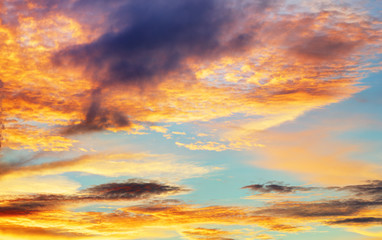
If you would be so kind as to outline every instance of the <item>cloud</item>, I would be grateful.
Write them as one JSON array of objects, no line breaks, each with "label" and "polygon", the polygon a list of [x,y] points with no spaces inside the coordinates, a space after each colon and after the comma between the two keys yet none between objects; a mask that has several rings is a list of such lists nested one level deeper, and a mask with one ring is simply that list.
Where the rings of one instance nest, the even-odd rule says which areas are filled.
[{"label": "cloud", "polygon": [[84,233],[64,232],[59,228],[40,227],[36,227],[30,226],[31,227],[19,226],[7,226],[3,225],[5,226],[0,226],[0,234],[7,239],[11,239],[11,240],[15,239],[19,240],[20,239],[31,239],[32,236],[39,239],[48,240],[53,238],[58,239],[86,239],[92,236]]},{"label": "cloud", "polygon": [[195,239],[212,240],[232,240],[232,238],[226,238],[227,236],[232,234],[232,233],[218,229],[203,228],[199,227],[191,230],[184,231],[183,233],[191,239]]},{"label": "cloud", "polygon": [[293,193],[297,191],[301,191],[305,192],[306,191],[310,191],[316,189],[313,187],[308,187],[292,186],[284,185],[273,183],[269,183],[267,184],[255,184],[242,187],[242,189],[249,189],[256,192],[263,193],[279,193],[284,194]]},{"label": "cloud", "polygon": [[12,203],[5,206],[1,206],[0,209],[1,210],[0,217],[22,216],[25,216],[29,214],[35,213],[45,208],[46,210],[46,205],[37,203]]},{"label": "cloud", "polygon": [[4,137],[3,145],[4,147],[15,150],[19,150],[23,149],[35,151],[54,151],[58,152],[67,151],[72,148],[77,141],[72,139],[69,139],[60,135],[59,133],[55,134],[48,130],[31,125],[27,124],[10,124],[4,123],[5,126],[3,132],[3,139]]},{"label": "cloud", "polygon": [[[378,179],[373,181],[369,181],[365,184],[341,186],[341,187],[332,186],[324,187],[310,187],[301,191],[314,191],[323,196],[322,199],[314,200],[296,201],[293,200],[293,195],[291,198],[283,197],[280,198],[274,197],[264,207],[260,207],[254,210],[253,214],[257,215],[277,217],[281,219],[292,219],[303,222],[307,222],[325,225],[335,226],[352,227],[349,231],[358,232],[364,232],[365,227],[379,226],[381,222],[380,214],[379,213],[382,207],[382,203],[378,189],[380,182]],[[261,184],[248,185],[249,189],[260,192],[259,196],[273,193],[284,194],[294,193],[296,190],[293,188],[284,188],[284,185],[274,187]],[[333,194],[333,196],[326,197],[322,194]],[[337,195],[343,192],[347,195]]]},{"label": "cloud", "polygon": [[[229,225],[236,224],[244,225],[253,224],[273,230],[284,232],[295,232],[303,230],[304,228],[299,226],[295,226],[283,220],[271,217],[258,215],[253,211],[255,209],[248,207],[224,206],[215,205],[215,206],[201,207],[179,203],[173,204],[165,204],[157,203],[159,204],[141,205],[119,209],[126,214],[131,213],[150,215],[158,219],[158,223],[163,222],[165,226],[169,223],[178,224],[218,224]],[[183,217],[187,215],[187,219]],[[123,213],[119,216],[122,217]]]},{"label": "cloud", "polygon": [[[191,149],[249,149],[262,145],[250,135],[256,131],[268,129],[293,120],[310,110],[341,101],[365,88],[357,85],[364,76],[363,70],[367,68],[360,56],[373,56],[373,48],[378,48],[378,27],[373,19],[359,12],[350,15],[333,8],[323,11],[310,12],[306,9],[290,8],[292,13],[282,12],[286,6],[284,1],[210,1],[157,1],[145,8],[140,1],[94,1],[59,1],[54,4],[41,1],[25,4],[7,2],[11,8],[1,8],[3,20],[1,40],[7,44],[1,47],[1,73],[3,77],[4,148],[52,151],[67,151],[73,148],[72,135],[103,130],[136,132],[134,127],[156,124],[210,122],[212,126],[204,131],[212,137],[203,144],[187,144]],[[220,118],[245,116],[245,120],[219,124]],[[60,69],[51,62],[52,57],[63,64]],[[217,142],[222,147],[210,147],[209,143]],[[14,18],[16,10],[20,18]]]},{"label": "cloud", "polygon": [[[119,10],[110,18],[123,25],[113,32],[108,32],[92,42],[67,48],[57,53],[55,62],[63,62],[83,67],[92,79],[103,86],[97,87],[95,91],[110,91],[113,86],[124,88],[122,92],[133,94],[138,91],[146,97],[154,93],[160,95],[162,91],[170,90],[174,93],[184,90],[191,91],[190,85],[198,84],[196,91],[200,94],[207,78],[213,77],[224,83],[224,79],[236,83],[238,89],[251,87],[252,91],[240,91],[241,97],[236,95],[230,97],[229,115],[233,112],[249,112],[248,108],[257,109],[256,114],[274,119],[267,124],[273,126],[294,119],[306,111],[341,100],[363,89],[354,86],[359,79],[358,70],[350,70],[347,66],[354,66],[358,60],[350,57],[376,38],[371,24],[355,26],[344,16],[335,11],[330,12],[310,13],[282,18],[278,21],[267,21],[268,11],[278,11],[279,2],[256,1],[242,5],[236,2],[229,5],[208,1],[163,2],[159,1],[147,8],[142,7],[138,0],[119,7],[129,14],[121,15]],[[174,101],[166,102],[167,98],[174,99],[185,98],[165,95],[151,100],[159,102],[158,108],[150,103],[150,110],[155,109],[155,115],[143,116],[143,121],[172,121],[182,116],[183,121],[191,121],[195,118],[207,120],[227,116],[226,101],[214,101],[199,98],[208,97],[202,95],[197,98],[185,99],[185,104],[178,100],[175,103],[180,107],[171,110],[172,117],[159,115],[169,113],[163,106],[174,105]],[[94,125],[88,116],[98,119],[95,109],[101,109],[106,112],[118,110],[124,116],[128,115],[138,121],[135,110],[142,114],[145,107],[137,103],[130,103],[124,107],[117,107],[113,104],[105,103],[109,96],[105,96],[101,104],[98,96],[90,103],[85,120],[76,127],[69,127],[74,134],[76,128],[84,130],[106,129],[98,122]],[[211,114],[197,115],[188,102],[211,102],[211,106],[221,106]],[[281,103],[288,106],[289,111],[272,115],[262,111],[264,101],[268,103]],[[324,68],[315,59],[329,59],[333,64]],[[179,78],[186,82],[185,89],[169,89],[174,83],[180,88]],[[225,99],[232,89],[226,88],[221,84],[216,84],[217,89],[226,90]],[[190,20],[186,17],[193,14],[200,15],[198,20]],[[113,125],[111,118],[99,113],[108,122]],[[279,50],[269,54],[269,45]],[[276,29],[291,29],[282,34]],[[123,24],[125,18],[129,19],[130,25]],[[252,16],[255,11],[262,20]],[[279,105],[275,111],[267,110],[274,113],[280,111]],[[235,41],[239,41],[241,47],[236,47]],[[300,106],[294,110],[290,105],[297,107],[294,102]],[[333,54],[326,57],[321,54]],[[312,64],[306,64],[311,58]],[[193,38],[186,38],[190,33]],[[228,59],[231,64],[224,64]],[[211,96],[211,89],[206,89]],[[239,101],[236,107],[235,98]],[[188,111],[192,114],[184,116]],[[164,83],[167,89],[162,89]],[[340,23],[342,29],[337,28]],[[268,47],[264,49],[262,43]],[[317,22],[323,25],[318,27]],[[305,68],[300,68],[303,63]],[[270,104],[265,104],[268,109]],[[241,29],[236,25],[242,25]],[[88,123],[90,128],[86,129]]]},{"label": "cloud", "polygon": [[[378,188],[380,181],[375,180],[362,185],[351,185],[339,187],[312,187],[311,189],[319,192],[328,191],[342,192],[345,191],[349,194],[345,196],[340,196],[312,201],[303,201],[279,200],[275,199],[266,206],[257,209],[253,213],[258,215],[286,218],[300,219],[302,221],[309,221],[319,223],[326,225],[338,225],[358,227],[373,226],[379,226],[381,221],[379,213],[382,206],[382,202],[379,197]],[[255,190],[260,189],[266,193],[272,192],[272,189],[267,188],[264,190],[261,184],[250,185],[250,187],[254,186]],[[293,192],[293,189],[287,189],[286,193]],[[360,193],[361,189],[366,189],[361,195]],[[282,193],[286,192],[282,189]]]},{"label": "cloud", "polygon": [[[130,133],[148,126],[167,126],[149,129],[164,133],[172,131],[171,124],[191,123],[206,129],[204,139],[185,143],[185,136],[178,135],[175,144],[193,150],[246,150],[261,146],[261,158],[255,165],[274,170],[289,171],[304,179],[332,186],[334,182],[343,185],[336,188],[293,186],[280,183],[253,184],[243,187],[264,196],[279,195],[284,196],[259,207],[241,206],[195,205],[169,200],[147,202],[149,200],[187,192],[186,187],[164,183],[164,179],[178,180],[205,175],[216,168],[199,166],[195,163],[180,161],[173,156],[141,153],[103,153],[64,159],[25,159],[0,162],[0,235],[13,239],[133,239],[174,238],[186,235],[191,238],[228,239],[241,235],[235,228],[254,227],[286,233],[305,231],[317,225],[352,228],[381,225],[381,180],[355,185],[359,180],[380,178],[380,169],[377,165],[348,157],[355,145],[332,140],[328,135],[333,129],[320,129],[306,132],[277,134],[269,129],[296,119],[308,111],[341,101],[364,89],[360,84],[366,70],[373,71],[363,57],[372,58],[379,52],[381,28],[375,19],[355,10],[358,6],[345,7],[332,4],[330,9],[312,11],[285,5],[288,1],[160,0],[148,4],[138,0],[9,1],[5,0],[0,5],[0,72],[2,87],[3,149],[62,152],[72,150],[76,143],[74,135],[100,131],[126,131]],[[80,185],[61,176],[49,176],[72,172],[108,177],[148,177],[162,181],[134,180],[102,184],[79,190]],[[287,194],[334,190],[337,198],[297,201]],[[91,210],[73,209],[76,204],[108,205]],[[270,235],[257,233],[254,238],[271,239]],[[115,205],[127,201],[127,206],[115,210]],[[365,232],[371,236],[381,233]]]},{"label": "cloud", "polygon": [[186,144],[178,142],[174,143],[178,146],[181,146],[191,150],[201,150],[216,151],[220,152],[231,148],[223,144],[216,142],[208,142],[204,143],[200,141],[199,141],[195,143]]},{"label": "cloud", "polygon": [[74,203],[82,203],[86,204],[101,201],[122,201],[141,200],[166,195],[172,195],[188,191],[190,190],[177,186],[172,186],[151,181],[146,181],[135,179],[131,179],[124,182],[103,184],[90,187],[73,194],[39,194],[21,195],[20,193],[13,198],[2,200],[0,208],[3,215],[24,215],[42,211],[48,211],[54,209],[58,209]]},{"label": "cloud", "polygon": [[290,186],[282,183],[276,182],[269,182],[265,184],[254,184],[242,187],[241,189],[249,189],[257,194],[253,196],[246,197],[246,199],[270,199],[277,200],[298,198],[302,198],[305,196],[291,196],[288,194],[293,194],[299,192],[323,192],[327,191],[332,192],[345,192],[348,196],[353,198],[353,200],[357,198],[366,203],[373,201],[380,202],[382,198],[381,197],[381,180],[369,180],[364,184],[355,185],[337,186],[313,186],[309,187],[299,186]]},{"label": "cloud", "polygon": [[62,130],[62,133],[65,135],[77,134],[82,133],[99,131],[101,130],[105,130],[111,127],[122,128],[130,128],[132,124],[130,122],[126,116],[122,113],[117,111],[113,111],[106,109],[101,109],[101,91],[102,90],[98,89],[92,92],[92,101],[90,106],[86,114],[85,120],[78,124],[74,124],[67,127]]},{"label": "cloud", "polygon": [[381,201],[382,199],[382,180],[373,180],[369,181],[365,184],[355,185],[351,185],[340,187],[334,187],[332,188],[338,191],[348,191],[354,194],[358,197],[367,197],[377,201]]},{"label": "cloud", "polygon": [[328,222],[328,224],[333,225],[339,225],[343,224],[348,225],[361,225],[359,226],[368,225],[380,225],[382,222],[382,218],[368,217],[360,217],[356,218],[349,218],[333,221]]},{"label": "cloud", "polygon": [[155,182],[147,182],[134,180],[130,180],[123,183],[115,183],[103,184],[88,188],[82,192],[89,194],[84,199],[91,199],[95,196],[94,198],[107,199],[109,200],[114,199],[135,199],[146,198],[155,195],[167,194],[171,194],[178,193],[186,189],[176,186],[172,186],[159,184]]},{"label": "cloud", "polygon": [[[92,75],[94,80],[102,82],[106,85],[116,83],[143,86],[159,80],[171,72],[183,68],[185,60],[190,57],[211,58],[222,52],[235,49],[232,47],[240,48],[238,43],[245,46],[247,36],[238,34],[232,37],[224,44],[221,39],[224,29],[234,20],[232,9],[226,8],[227,2],[219,3],[213,0],[203,1],[156,1],[148,5],[138,1],[129,1],[110,15],[123,27],[116,32],[107,32],[92,43],[74,46],[58,53],[53,60],[59,64],[67,61],[75,65],[84,65]],[[126,21],[130,22],[124,27]]]},{"label": "cloud", "polygon": [[179,160],[178,157],[168,154],[159,155],[155,154],[143,153],[103,153],[99,154],[85,155],[71,159],[48,162],[37,164],[31,164],[15,167],[11,167],[0,175],[4,179],[9,179],[9,182],[16,181],[14,179],[37,176],[43,176],[73,172],[79,172],[111,177],[118,177],[123,176],[160,179],[169,179],[176,181],[183,179],[201,176],[217,169],[212,167],[205,167]]},{"label": "cloud", "polygon": [[[309,129],[294,131],[267,131],[254,135],[264,140],[267,146],[263,148],[258,148],[255,154],[258,156],[258,160],[252,162],[255,166],[278,171],[284,171],[295,174],[294,176],[308,181],[311,183],[317,183],[329,186],[342,184],[347,185],[371,179],[380,179],[381,168],[377,164],[352,157],[352,154],[366,151],[366,146],[358,143],[354,143],[335,139],[337,134],[358,128],[360,125],[355,126],[351,125],[357,122],[361,124],[369,122],[353,118],[351,124],[343,119],[340,123],[336,121],[323,122],[320,126]],[[354,176],[354,172],[359,173]]]},{"label": "cloud", "polygon": [[[368,200],[368,196],[358,196],[357,191],[349,190],[357,187],[359,185],[339,187],[325,187],[326,190],[340,192],[345,191],[351,194],[340,199],[324,199],[317,201],[278,201],[259,207],[237,206],[202,206],[186,204],[178,200],[166,200],[145,201],[138,205],[123,207],[110,212],[71,212],[65,209],[75,203],[109,202],[116,201],[149,200],[156,197],[177,194],[188,190],[183,187],[149,181],[137,180],[133,179],[125,182],[110,183],[89,187],[74,194],[58,195],[46,194],[32,195],[3,200],[0,205],[3,215],[0,219],[1,223],[5,218],[16,217],[22,222],[26,221],[25,228],[32,227],[28,222],[32,219],[34,223],[33,228],[47,224],[52,227],[60,225],[60,235],[67,232],[100,236],[108,236],[112,239],[124,234],[142,230],[142,234],[153,228],[159,227],[193,239],[221,239],[245,235],[245,232],[237,230],[228,231],[215,228],[203,227],[211,224],[224,226],[239,225],[254,225],[273,231],[286,233],[304,231],[309,231],[309,224],[333,226],[357,227],[354,231],[363,231],[362,227],[379,225],[381,220],[378,214],[382,201]],[[270,239],[269,234],[257,234],[259,239]],[[8,227],[14,228],[22,226],[12,224]],[[322,189],[316,187],[317,191]],[[77,228],[72,227],[78,224]],[[129,225],[124,224],[128,221]]]},{"label": "cloud", "polygon": [[273,237],[267,234],[261,234],[257,235],[255,239],[261,239],[265,240],[274,239]]},{"label": "cloud", "polygon": [[4,175],[17,169],[23,166],[39,157],[42,154],[35,154],[30,157],[22,159],[17,159],[19,160],[12,159],[12,161],[3,161],[1,158],[0,161],[0,176]]},{"label": "cloud", "polygon": [[162,126],[150,126],[150,130],[155,131],[161,133],[165,133],[163,134],[167,133],[168,129]]},{"label": "cloud", "polygon": [[354,200],[351,199],[347,200],[334,200],[318,202],[309,203],[303,202],[292,202],[278,203],[272,206],[267,209],[263,209],[258,212],[260,215],[260,213],[273,216],[277,215],[287,217],[314,218],[330,217],[339,216],[348,216],[355,215],[368,208],[377,207],[382,205],[382,202],[369,201],[361,200]]},{"label": "cloud", "polygon": [[298,55],[302,55],[302,57],[306,57],[309,59],[319,60],[323,60],[327,61],[336,58],[343,57],[343,54],[348,54],[357,47],[362,45],[362,41],[349,41],[345,39],[335,38],[331,38],[331,36],[323,35],[313,36],[310,38],[304,40],[306,41],[302,44],[297,42],[296,45],[291,48],[291,52],[295,52]]},{"label": "cloud", "polygon": [[[258,216],[251,214],[251,208],[237,207],[217,206],[203,207],[185,204],[178,201],[158,201],[135,206],[126,207],[118,209],[110,213],[102,212],[74,212],[68,211],[56,204],[70,204],[75,198],[68,196],[57,199],[57,196],[41,195],[22,199],[13,199],[13,207],[19,206],[21,208],[25,204],[24,214],[17,212],[13,212],[13,216],[9,216],[0,217],[0,223],[4,226],[4,230],[20,228],[21,237],[30,227],[49,229],[54,229],[58,236],[61,234],[83,234],[88,235],[91,240],[93,235],[99,237],[94,239],[101,239],[107,237],[110,239],[119,239],[123,236],[134,234],[134,238],[141,236],[152,238],[158,238],[162,235],[159,230],[164,231],[164,230],[177,233],[182,236],[186,235],[210,239],[226,238],[227,236],[223,235],[226,231],[202,227],[195,229],[195,225],[203,225],[207,224],[222,225],[255,225],[271,229],[275,231],[290,232],[294,232],[303,230],[303,228],[292,226],[275,218]],[[17,222],[13,222],[6,225],[2,224],[12,217],[17,218]],[[152,230],[159,228],[158,235],[148,235]],[[235,231],[234,236],[239,235],[242,233]],[[86,197],[82,195],[81,199],[85,201]],[[172,234],[167,234],[168,238]]]},{"label": "cloud", "polygon": [[[100,113],[101,104],[99,94],[100,90],[115,85],[137,86],[143,88],[153,85],[163,80],[172,72],[187,71],[186,60],[190,58],[205,59],[212,59],[227,52],[244,48],[251,40],[250,34],[244,33],[238,33],[232,36],[225,34],[226,40],[222,40],[224,30],[235,20],[231,9],[226,7],[226,2],[221,3],[214,0],[202,1],[154,1],[148,5],[139,1],[130,1],[121,6],[111,14],[112,19],[118,19],[114,22],[123,25],[116,27],[117,31],[111,31],[107,32],[91,43],[73,46],[57,52],[53,58],[53,62],[57,65],[82,66],[85,71],[99,86],[92,96],[92,102],[87,112],[85,121],[68,129],[65,133],[72,133],[105,129],[107,115]],[[113,121],[119,128],[121,121],[125,127],[129,122],[122,113],[118,113],[118,121]],[[124,22],[129,22],[126,27]],[[261,8],[266,8],[266,4]]]},{"label": "cloud", "polygon": [[35,174],[37,175],[31,176],[20,177],[14,178],[2,178],[0,182],[0,186],[1,190],[0,195],[1,197],[8,196],[23,194],[68,194],[76,192],[80,185],[80,184],[74,181],[70,180],[65,177],[61,176],[42,176]]}]

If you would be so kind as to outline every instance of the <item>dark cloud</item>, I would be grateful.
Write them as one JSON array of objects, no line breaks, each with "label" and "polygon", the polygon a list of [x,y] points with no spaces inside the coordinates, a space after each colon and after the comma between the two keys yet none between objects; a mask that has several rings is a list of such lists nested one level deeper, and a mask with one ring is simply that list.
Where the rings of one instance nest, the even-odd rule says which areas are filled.
[{"label": "dark cloud", "polygon": [[151,181],[147,182],[135,179],[132,179],[125,182],[119,183],[112,183],[97,185],[86,189],[76,194],[72,195],[45,194],[31,195],[3,201],[3,203],[0,207],[0,216],[7,216],[24,215],[52,209],[68,203],[100,201],[127,200],[134,200],[147,199],[164,194],[175,194],[181,192],[187,191],[189,190],[178,186],[172,186]]},{"label": "dark cloud", "polygon": [[331,225],[344,224],[353,224],[360,225],[377,224],[382,224],[382,218],[368,217],[359,217],[357,218],[350,218],[339,220],[327,222],[327,223]]},{"label": "dark cloud", "polygon": [[42,211],[47,210],[52,206],[52,204],[44,202],[40,202],[40,201],[36,199],[31,199],[25,198],[23,199],[18,199],[12,200],[7,203],[0,206],[0,217],[20,216],[32,214]]},{"label": "dark cloud", "polygon": [[298,43],[290,48],[290,51],[302,56],[308,59],[319,60],[332,60],[336,58],[343,58],[352,52],[358,47],[365,43],[362,41],[351,41],[348,39],[342,39],[337,36],[323,35],[317,35],[312,37],[300,40],[302,41]]},{"label": "dark cloud", "polygon": [[135,180],[131,180],[123,183],[111,183],[98,185],[87,189],[82,192],[89,194],[88,198],[113,199],[133,199],[146,198],[151,196],[163,194],[168,193],[177,193],[185,190],[186,189],[176,186],[164,185],[159,183],[153,182],[143,182]]},{"label": "dark cloud", "polygon": [[[127,129],[135,119],[134,115],[149,110],[137,104],[127,103],[120,109],[113,109],[113,102],[102,98],[100,89],[115,87],[138,87],[128,90],[126,94],[152,87],[170,75],[175,82],[185,79],[192,85],[193,75],[192,70],[187,67],[188,60],[192,59],[199,64],[216,60],[223,56],[232,57],[249,55],[256,51],[256,47],[267,46],[271,49],[280,49],[280,52],[287,51],[288,59],[281,59],[287,65],[294,61],[297,55],[309,58],[328,59],[345,58],[360,46],[367,42],[367,27],[361,27],[358,23],[344,25],[338,30],[337,22],[328,20],[324,29],[315,29],[320,18],[319,14],[292,13],[280,12],[278,8],[283,0],[182,0],[164,0],[150,1],[132,0],[126,1],[86,0],[58,1],[38,0],[26,5],[26,0],[7,2],[13,12],[5,15],[10,16],[26,16],[39,19],[49,19],[58,16],[66,16],[83,26],[84,35],[96,38],[92,42],[68,47],[53,54],[52,61],[57,65],[78,72],[72,68],[77,67],[83,71],[87,79],[93,79],[92,89],[96,89],[88,104],[82,109],[83,98],[67,99],[58,104],[56,99],[52,98],[40,102],[39,99],[45,98],[46,94],[28,96],[27,102],[50,107],[56,111],[70,111],[70,103],[77,106],[76,111],[83,111],[82,122],[73,124],[62,130],[62,134],[72,134],[96,131],[113,128]],[[292,95],[299,92],[314,94],[332,93],[338,95],[338,89],[330,85],[318,89],[315,83],[302,86],[297,92],[292,84],[284,87],[289,90],[280,89],[279,94]],[[261,91],[260,87],[253,90],[253,100],[257,102]],[[347,31],[354,35],[358,31],[362,31],[359,38],[346,35]],[[264,87],[264,92],[278,94],[277,89],[268,89]],[[335,17],[336,12],[326,12],[330,19]],[[296,85],[300,81],[287,81]],[[334,77],[331,70],[329,79]],[[321,66],[318,72],[322,73]],[[337,21],[342,21],[340,16]]]},{"label": "dark cloud", "polygon": [[[102,103],[99,90],[114,86],[137,87],[142,90],[148,87],[152,87],[164,79],[171,73],[186,73],[190,79],[194,78],[185,65],[187,59],[197,59],[201,61],[215,59],[226,54],[231,55],[244,49],[253,42],[255,31],[247,32],[234,25],[241,12],[238,1],[196,0],[179,1],[175,0],[160,0],[148,2],[139,0],[125,1],[124,4],[117,3],[113,5],[109,1],[94,1],[81,0],[73,5],[80,9],[84,9],[104,6],[108,28],[104,34],[94,41],[88,44],[72,46],[56,53],[52,59],[57,66],[74,66],[82,68],[85,74],[91,77],[95,82],[98,88],[92,98],[92,102],[86,114],[86,119],[81,123],[70,127],[63,132],[69,134],[101,130],[111,126],[130,126],[127,117],[120,113],[105,108]],[[257,0],[246,4],[251,6],[254,11],[253,14],[259,13],[275,6],[278,1]],[[238,29],[234,34],[232,28]],[[114,10],[110,10],[112,5]]]},{"label": "dark cloud", "polygon": [[242,187],[242,189],[249,189],[256,192],[263,193],[269,193],[273,192],[278,193],[293,193],[297,191],[327,190],[334,191],[342,191],[350,193],[352,198],[370,199],[370,198],[378,201],[382,201],[382,180],[369,180],[366,184],[352,185],[337,187],[339,186],[319,187],[313,187],[291,186],[282,183],[270,182],[263,184],[255,184]]},{"label": "dark cloud", "polygon": [[[309,191],[313,190],[328,191],[345,191],[349,193],[349,196],[344,196],[339,200],[322,200],[309,202],[305,201],[304,202],[298,201],[277,202],[269,206],[256,210],[255,214],[270,216],[290,217],[301,218],[315,218],[356,216],[364,210],[370,210],[382,207],[381,193],[382,181],[378,180],[368,181],[367,184],[343,186],[344,187],[304,187],[288,186],[280,184],[256,184],[243,187],[261,193],[269,193],[273,192],[278,193],[292,193],[296,191]],[[370,224],[374,224],[379,223],[380,219],[376,217],[357,218],[349,218],[341,220],[329,222],[329,224],[344,224],[353,222],[356,223],[367,222]]]},{"label": "dark cloud", "polygon": [[[54,12],[61,11],[61,13],[64,9],[68,9],[70,1],[58,0],[53,1],[47,0],[35,0],[31,1],[25,0],[18,0],[16,1],[2,1],[0,4],[0,12],[1,10],[0,19],[2,24],[7,25],[11,25],[15,26],[19,25],[20,16],[24,16],[26,15],[33,18],[40,19],[45,17],[49,14],[56,13]],[[34,7],[31,8],[32,3]]]},{"label": "dark cloud", "polygon": [[371,180],[366,184],[356,185],[352,185],[341,187],[334,187],[328,188],[333,190],[342,191],[346,191],[350,192],[356,196],[359,197],[364,197],[362,198],[368,197],[376,200],[377,201],[382,201],[382,181],[380,180]]},{"label": "dark cloud", "polygon": [[270,183],[266,184],[258,184],[250,185],[242,187],[242,189],[249,189],[256,192],[263,193],[280,193],[284,194],[289,193],[293,193],[297,191],[310,191],[316,189],[315,187],[307,187],[295,186],[291,186],[273,183]]},{"label": "dark cloud", "polygon": [[126,115],[118,111],[115,111],[104,108],[102,108],[101,103],[101,89],[96,89],[98,90],[93,91],[91,104],[85,116],[85,120],[78,124],[74,124],[67,127],[63,129],[62,133],[68,135],[80,133],[93,132],[97,131],[104,130],[110,127],[128,127],[132,125]]},{"label": "dark cloud", "polygon": [[5,162],[0,160],[0,176],[5,175],[21,167],[25,164],[25,161],[9,162]]},{"label": "dark cloud", "polygon": [[144,86],[162,80],[168,73],[184,69],[184,62],[187,58],[194,57],[203,59],[212,58],[224,52],[235,50],[232,46],[244,46],[249,41],[248,35],[238,34],[232,37],[227,41],[222,40],[225,27],[234,21],[234,14],[230,8],[226,7],[226,1],[219,2],[214,0],[189,0],[185,1],[169,0],[159,0],[148,3],[143,1],[129,1],[113,13],[111,18],[125,27],[116,32],[112,31],[106,33],[92,43],[74,46],[57,53],[53,59],[58,65],[66,63],[76,66],[85,66],[86,72],[92,76],[93,80],[100,82],[103,88],[112,84],[121,83],[128,85]]},{"label": "dark cloud", "polygon": [[19,170],[21,169],[29,163],[45,155],[44,151],[40,153],[36,153],[29,157],[21,157],[17,159],[12,159],[8,161],[6,161],[0,157],[0,178],[3,176]]},{"label": "dark cloud", "polygon": [[29,237],[29,238],[34,237],[43,237],[43,239],[46,239],[46,237],[50,237],[50,239],[85,239],[94,235],[89,234],[81,233],[76,233],[71,231],[67,231],[59,228],[43,227],[32,227],[21,225],[22,224],[18,225],[14,224],[16,225],[1,225],[0,228],[0,233],[2,233],[2,235],[10,234],[11,235],[16,235],[14,234],[20,235],[22,234]]},{"label": "dark cloud", "polygon": [[308,218],[317,217],[344,216],[350,216],[354,215],[358,213],[362,210],[375,207],[382,206],[382,202],[368,201],[353,199],[348,200],[335,200],[329,201],[307,202],[294,202],[278,203],[260,210],[256,213],[275,216],[296,217]]}]

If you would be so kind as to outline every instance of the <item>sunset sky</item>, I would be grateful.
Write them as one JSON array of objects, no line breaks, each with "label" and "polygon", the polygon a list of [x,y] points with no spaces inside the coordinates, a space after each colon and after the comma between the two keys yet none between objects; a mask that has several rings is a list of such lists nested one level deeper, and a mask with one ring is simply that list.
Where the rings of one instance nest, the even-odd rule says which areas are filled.
[{"label": "sunset sky", "polygon": [[382,240],[382,1],[376,0],[1,0],[0,5],[0,78],[1,113],[0,184],[0,240],[125,240],[129,239],[204,240]]}]

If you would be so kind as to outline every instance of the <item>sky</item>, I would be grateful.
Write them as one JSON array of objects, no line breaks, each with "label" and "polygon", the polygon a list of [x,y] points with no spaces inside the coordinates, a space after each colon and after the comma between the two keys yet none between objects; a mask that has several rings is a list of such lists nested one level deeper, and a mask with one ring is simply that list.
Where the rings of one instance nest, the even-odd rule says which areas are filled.
[{"label": "sky", "polygon": [[377,0],[116,0],[2,0],[0,4],[0,240],[7,240],[106,240],[148,239],[189,240],[382,240],[382,234],[382,63],[382,2]]}]

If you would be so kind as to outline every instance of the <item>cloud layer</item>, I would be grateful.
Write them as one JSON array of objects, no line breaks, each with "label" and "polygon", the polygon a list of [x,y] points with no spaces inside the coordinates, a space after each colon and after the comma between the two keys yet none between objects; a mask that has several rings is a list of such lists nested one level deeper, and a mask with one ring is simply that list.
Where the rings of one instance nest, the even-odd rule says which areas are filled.
[{"label": "cloud layer", "polygon": [[[380,225],[381,221],[379,212],[382,205],[379,192],[370,191],[362,195],[358,195],[359,189],[378,189],[381,181],[371,181],[362,185],[351,185],[343,187],[325,187],[326,191],[346,192],[347,196],[340,199],[326,199],[302,201],[280,201],[274,200],[270,204],[260,207],[232,206],[201,206],[188,204],[177,200],[163,200],[163,197],[189,191],[183,187],[156,182],[132,179],[128,181],[117,183],[108,183],[89,187],[74,194],[54,195],[48,195],[44,194],[19,196],[12,199],[2,200],[0,220],[3,224],[9,219],[16,219],[27,225],[23,226],[16,223],[1,227],[5,233],[15,231],[19,229],[21,233],[35,230],[36,236],[44,236],[48,233],[58,238],[71,235],[76,238],[82,236],[88,239],[97,239],[97,236],[118,239],[121,235],[143,229],[136,233],[144,235],[152,228],[159,227],[194,239],[234,239],[249,236],[256,237],[260,239],[273,239],[270,235],[257,232],[249,232],[245,230],[223,230],[228,225],[250,225],[285,233],[307,231],[316,225],[351,227],[356,231],[361,231],[367,227]],[[102,202],[109,203],[116,201],[138,201],[147,201],[137,205],[119,208],[111,213],[99,212],[73,212],[68,210],[77,204]],[[221,226],[223,228],[205,228],[210,224]],[[277,190],[288,186],[279,184]],[[33,225],[28,225],[28,219],[34,221]],[[314,187],[315,191],[321,191],[320,187]],[[49,221],[49,228],[43,226]],[[152,200],[161,196],[162,200]],[[76,228],[77,223],[80,228]],[[128,225],[124,224],[128,221]]]},{"label": "cloud layer", "polygon": [[[9,148],[51,151],[68,151],[77,144],[71,135],[104,130],[138,132],[152,124],[169,123],[190,123],[212,121],[231,116],[247,116],[240,121],[233,121],[205,143],[201,138],[197,143],[179,142],[178,145],[193,149],[219,150],[234,149],[246,149],[262,145],[250,139],[246,133],[270,128],[295,119],[307,111],[340,101],[362,90],[357,84],[363,76],[364,62],[363,56],[369,56],[378,49],[378,26],[372,18],[357,12],[349,14],[339,6],[317,12],[302,12],[282,1],[159,1],[146,5],[139,1],[117,1],[112,4],[104,1],[93,3],[87,1],[59,2],[53,4],[42,1],[26,4],[7,3],[11,7],[3,7],[2,41],[6,43],[2,48],[2,67],[4,123],[4,146]],[[19,19],[13,18],[12,12],[19,7]]]},{"label": "cloud layer", "polygon": [[[313,233],[330,240],[346,231],[346,236],[382,237],[378,229],[382,222],[382,185],[378,140],[371,146],[351,140],[357,138],[379,139],[380,122],[357,117],[325,122],[303,115],[314,110],[319,119],[331,109],[318,110],[350,98],[368,88],[363,83],[369,73],[379,71],[382,31],[380,17],[363,1],[345,2],[293,0],[115,0],[111,1],[101,0],[5,0],[0,2],[0,233],[3,240],[44,239],[87,239],[91,240],[154,239],[226,240],[241,239],[310,239]],[[373,132],[357,132],[362,127]],[[286,175],[292,184],[284,183]]]}]

